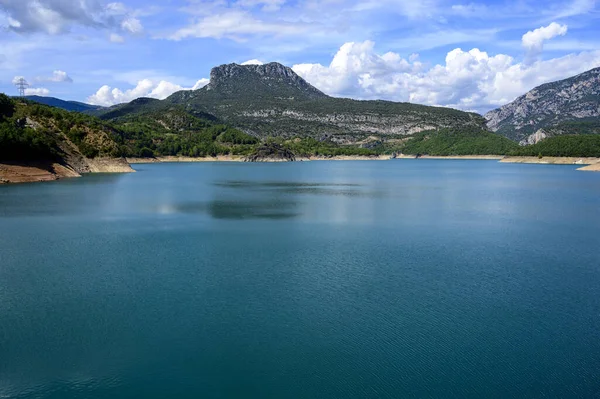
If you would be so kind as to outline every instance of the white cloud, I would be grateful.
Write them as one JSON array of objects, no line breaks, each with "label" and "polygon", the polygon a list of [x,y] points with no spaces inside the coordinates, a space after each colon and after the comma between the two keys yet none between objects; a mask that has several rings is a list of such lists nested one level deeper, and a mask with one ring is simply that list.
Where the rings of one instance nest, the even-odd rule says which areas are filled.
[{"label": "white cloud", "polygon": [[125,41],[125,39],[120,35],[115,33],[111,33],[109,37],[109,41],[113,43],[124,43]]},{"label": "white cloud", "polygon": [[192,88],[191,90],[197,90],[207,85],[210,81],[210,80],[206,78],[201,78],[203,79],[198,80]]},{"label": "white cloud", "polygon": [[373,42],[347,43],[342,46],[328,66],[317,64],[301,64],[293,66],[294,71],[318,88],[331,95],[367,99],[384,99],[434,105],[449,106],[467,110],[485,111],[513,100],[518,96],[543,83],[560,79],[600,66],[600,51],[584,52],[544,61],[539,61],[529,64],[516,62],[510,55],[499,54],[492,56],[478,49],[467,51],[458,48],[449,52],[446,57],[445,63],[426,68],[414,54],[408,61],[395,53],[378,54],[375,50]]},{"label": "white cloud", "polygon": [[164,99],[177,91],[186,90],[196,90],[201,88],[208,84],[209,80],[204,78],[199,80],[190,88],[186,88],[168,81],[162,80],[158,81],[150,79],[144,79],[139,81],[135,87],[124,91],[117,88],[112,88],[107,85],[102,86],[95,94],[87,98],[87,102],[94,105],[109,106],[121,103],[125,103],[141,97],[147,97],[159,99]]},{"label": "white cloud", "polygon": [[105,5],[104,1],[94,0],[0,0],[0,10],[7,15],[7,29],[20,33],[43,32],[53,35],[67,32],[74,26],[81,26],[98,29],[120,27],[124,30],[134,33],[138,33],[143,29],[140,21],[132,16],[135,12],[130,10],[122,3],[110,3]]},{"label": "white cloud", "polygon": [[201,18],[195,23],[177,31],[168,38],[172,40],[181,40],[189,37],[204,38],[226,38],[238,41],[242,41],[246,40],[246,36],[263,36],[267,35],[274,36],[281,36],[285,35],[298,34],[306,30],[307,27],[297,23],[285,22],[269,22],[256,19],[251,13],[236,10],[225,12],[219,15],[212,15]]},{"label": "white cloud", "polygon": [[544,42],[558,36],[563,36],[567,34],[568,29],[567,25],[561,25],[553,21],[550,25],[533,30],[528,32],[522,36],[522,45],[527,51],[528,57],[535,57],[541,53],[543,49]]},{"label": "white cloud", "polygon": [[53,76],[47,77],[36,77],[35,80],[39,82],[43,82],[64,83],[72,83],[73,79],[65,72],[60,70],[55,70],[52,75]]},{"label": "white cloud", "polygon": [[142,32],[143,32],[143,27],[139,19],[132,17],[128,17],[122,21],[121,26],[123,30],[134,34],[138,34]]},{"label": "white cloud", "polygon": [[25,95],[29,95],[46,96],[50,94],[50,92],[48,89],[44,88],[27,88],[25,91]]},{"label": "white cloud", "polygon": [[[326,67],[319,64],[300,64],[292,66],[294,71],[325,92],[336,95],[342,95],[357,91],[363,91],[363,95],[369,97],[376,95],[378,91],[385,90],[383,86],[388,76],[409,72],[416,72],[422,66],[418,61],[412,64],[395,53],[387,53],[379,56],[374,50],[374,43],[370,41],[360,43],[349,42],[342,46],[334,57],[330,65]],[[377,88],[371,83],[378,81],[383,85]]]},{"label": "white cloud", "polygon": [[256,59],[252,59],[241,63],[240,65],[262,65],[265,64],[261,61]]},{"label": "white cloud", "polygon": [[15,76],[12,80],[12,84],[14,85],[18,83],[21,79],[25,79],[25,77],[23,76]]}]

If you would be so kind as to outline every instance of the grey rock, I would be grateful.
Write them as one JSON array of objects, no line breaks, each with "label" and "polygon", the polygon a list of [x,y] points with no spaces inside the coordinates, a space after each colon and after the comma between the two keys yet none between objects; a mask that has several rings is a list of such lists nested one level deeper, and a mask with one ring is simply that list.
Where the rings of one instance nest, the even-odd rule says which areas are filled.
[{"label": "grey rock", "polygon": [[529,136],[536,133],[540,129],[550,127],[564,122],[600,118],[600,68],[596,68],[579,75],[563,80],[542,85],[521,96],[514,101],[498,109],[488,112],[485,116],[487,126],[490,130],[519,141],[528,141]]}]

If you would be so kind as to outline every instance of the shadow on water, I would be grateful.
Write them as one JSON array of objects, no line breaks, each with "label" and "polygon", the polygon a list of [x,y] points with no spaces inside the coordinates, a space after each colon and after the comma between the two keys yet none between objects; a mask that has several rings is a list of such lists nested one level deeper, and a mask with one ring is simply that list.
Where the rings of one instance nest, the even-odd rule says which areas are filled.
[{"label": "shadow on water", "polygon": [[255,219],[269,219],[273,220],[288,219],[296,217],[301,214],[297,211],[298,207],[297,203],[293,201],[281,200],[228,200],[219,199],[206,202],[191,202],[172,205],[168,208],[168,213],[198,214],[205,213],[216,219],[228,219],[232,220]]},{"label": "shadow on water", "polygon": [[227,181],[223,182],[215,182],[214,186],[233,188],[290,188],[313,187],[360,187],[360,184],[320,183],[296,182],[277,182],[273,181],[269,182],[251,181]]},{"label": "shadow on water", "polygon": [[256,191],[270,191],[275,193],[284,194],[318,195],[329,196],[364,197],[378,198],[383,197],[387,194],[382,191],[370,189],[360,184],[332,183],[287,182],[279,182],[273,181],[269,182],[247,181],[226,181],[212,183],[218,187],[234,189]]},{"label": "shadow on water", "polygon": [[206,214],[215,219],[228,219],[232,220],[259,219],[277,220],[294,218],[302,216],[302,209],[305,209],[305,200],[300,200],[299,195],[308,195],[358,197],[374,197],[383,196],[384,193],[371,190],[360,184],[298,182],[291,182],[236,180],[213,182],[213,186],[219,188],[211,201],[184,202],[162,206],[156,210],[161,213]]}]

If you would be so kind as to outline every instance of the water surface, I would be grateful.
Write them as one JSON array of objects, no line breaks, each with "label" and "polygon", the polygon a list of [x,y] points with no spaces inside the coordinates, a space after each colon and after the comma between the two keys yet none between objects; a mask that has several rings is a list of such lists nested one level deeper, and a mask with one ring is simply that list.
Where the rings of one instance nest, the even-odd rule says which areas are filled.
[{"label": "water surface", "polygon": [[126,175],[94,175],[51,183],[0,187],[0,398],[218,398],[573,397],[600,397],[600,174],[578,172],[574,166],[500,164],[494,161],[399,160],[386,162],[320,162],[277,164],[210,163],[137,165],[138,173]]}]

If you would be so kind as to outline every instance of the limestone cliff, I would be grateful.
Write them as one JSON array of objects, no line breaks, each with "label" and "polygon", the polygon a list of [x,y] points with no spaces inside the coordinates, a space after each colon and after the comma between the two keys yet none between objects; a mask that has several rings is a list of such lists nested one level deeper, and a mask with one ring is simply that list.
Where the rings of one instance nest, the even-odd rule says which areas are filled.
[{"label": "limestone cliff", "polygon": [[[542,85],[534,89],[510,103],[498,109],[488,112],[485,117],[489,129],[504,135],[514,140],[521,141],[543,128],[548,129],[562,124],[578,122],[577,126],[567,129],[570,134],[587,133],[585,124],[596,123],[600,120],[600,68],[596,68],[571,78]],[[558,134],[566,129],[556,129]]]}]

